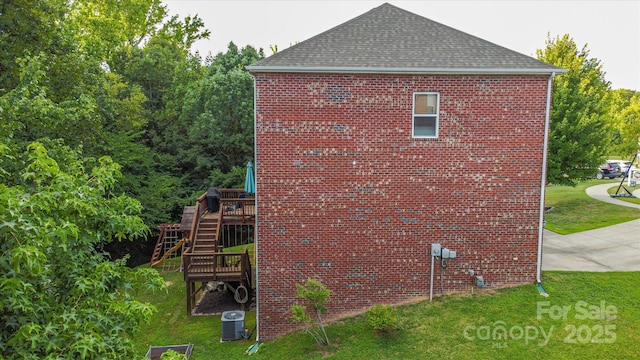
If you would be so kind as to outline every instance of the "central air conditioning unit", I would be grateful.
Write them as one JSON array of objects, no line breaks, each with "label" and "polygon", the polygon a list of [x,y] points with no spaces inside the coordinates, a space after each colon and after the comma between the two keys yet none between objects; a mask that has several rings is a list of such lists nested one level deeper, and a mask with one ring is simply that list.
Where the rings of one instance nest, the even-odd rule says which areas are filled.
[{"label": "central air conditioning unit", "polygon": [[245,311],[224,311],[221,316],[222,330],[222,334],[221,341],[235,340],[243,339],[245,330],[244,325]]}]

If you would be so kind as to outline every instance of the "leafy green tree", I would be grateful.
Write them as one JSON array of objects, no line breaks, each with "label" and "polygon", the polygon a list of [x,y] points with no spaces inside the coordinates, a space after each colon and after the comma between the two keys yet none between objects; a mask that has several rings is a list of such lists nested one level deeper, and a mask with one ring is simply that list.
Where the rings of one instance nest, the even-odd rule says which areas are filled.
[{"label": "leafy green tree", "polygon": [[84,46],[83,51],[108,62],[113,55],[123,50],[139,48],[152,38],[163,38],[177,44],[183,53],[187,53],[195,41],[208,38],[210,34],[209,30],[204,29],[204,22],[197,16],[187,16],[184,20],[180,20],[176,15],[167,20],[168,15],[166,5],[162,4],[161,0],[104,0],[100,1],[73,1],[70,6],[69,17],[74,25],[73,32]]},{"label": "leafy green tree", "polygon": [[253,82],[250,76],[246,71],[237,68],[225,73],[214,73],[204,80],[201,89],[201,95],[203,110],[189,129],[188,138],[192,148],[195,166],[194,170],[209,173],[214,169],[218,169],[225,173],[230,171],[233,167],[244,163],[252,157],[253,149]]},{"label": "leafy green tree", "polygon": [[41,139],[63,139],[70,145],[74,147],[82,146],[84,141],[93,144],[97,142],[96,129],[100,127],[95,121],[95,103],[91,97],[82,95],[76,98],[60,102],[52,101],[51,90],[48,83],[45,54],[36,56],[29,56],[17,61],[20,80],[18,84],[0,97],[0,140],[10,147],[23,148],[29,143]]},{"label": "leafy green tree", "polygon": [[323,283],[316,279],[308,278],[304,285],[296,284],[296,298],[305,299],[311,306],[311,314],[309,314],[306,305],[295,304],[291,306],[291,318],[293,321],[303,323],[304,325],[303,331],[311,335],[320,346],[329,345],[329,341],[321,315],[327,311],[325,304],[332,292]]},{"label": "leafy green tree", "polygon": [[230,42],[227,52],[218,54],[208,67],[208,73],[190,89],[191,100],[184,102],[183,112],[193,114],[187,133],[189,147],[182,152],[181,158],[188,164],[194,180],[193,186],[207,186],[214,180],[220,179],[220,174],[229,174],[229,179],[224,182],[233,182],[233,167],[244,168],[247,162],[253,158],[253,96],[253,79],[243,67],[262,58],[262,53],[249,46],[240,50]]},{"label": "leafy green tree", "polygon": [[203,39],[208,39],[211,31],[204,29],[204,21],[196,15],[194,16],[186,16],[183,20],[179,20],[178,16],[174,16],[165,23],[158,33],[158,36],[163,38],[172,39],[174,43],[178,44],[184,51],[189,51],[195,41]]},{"label": "leafy green tree", "polygon": [[[159,0],[92,1],[39,0],[9,0],[0,4],[0,40],[3,50],[0,54],[0,96],[4,95],[5,106],[0,107],[0,135],[10,147],[23,148],[31,142],[46,139],[62,139],[67,146],[81,150],[85,156],[97,158],[107,154],[120,164],[125,177],[115,185],[114,191],[137,197],[145,207],[143,218],[147,224],[171,222],[180,214],[183,196],[181,179],[182,173],[173,156],[159,151],[152,140],[158,138],[155,119],[164,113],[163,95],[173,86],[174,79],[183,77],[185,72],[198,76],[191,66],[195,63],[187,53],[193,41],[208,36],[208,31],[202,31],[202,21],[196,16],[181,22],[175,16],[166,24],[166,10]],[[121,254],[146,252],[149,246],[145,241],[132,243],[113,243],[108,250]],[[14,31],[10,25],[18,22],[27,26],[21,32]],[[173,68],[187,69],[179,74]],[[144,76],[154,70],[152,76]]]},{"label": "leafy green tree", "polygon": [[624,140],[621,144],[621,153],[626,154],[631,154],[640,153],[640,92],[636,92],[630,100],[629,106],[624,109],[621,114],[622,134]]},{"label": "leafy green tree", "polygon": [[[149,222],[155,224],[176,221],[182,213],[182,207],[193,202],[197,196],[191,198],[191,189],[185,187],[185,181],[192,173],[180,156],[181,150],[187,147],[187,131],[190,119],[188,115],[184,121],[180,116],[184,102],[189,101],[189,97],[185,92],[189,85],[198,81],[205,73],[198,57],[185,55],[179,46],[164,37],[152,38],[142,49],[132,48],[119,54],[113,64],[114,71],[118,72],[129,85],[140,89],[146,98],[143,107],[147,120],[136,143],[128,145],[130,151],[120,152],[124,157],[114,154],[114,158],[123,165],[123,170],[127,175],[127,181],[120,183],[124,186],[129,184],[128,190],[144,203]],[[145,148],[136,151],[136,146]]]},{"label": "leafy green tree", "polygon": [[3,0],[0,4],[0,50],[0,94],[14,87],[18,83],[19,75],[16,61],[28,54],[36,54],[43,51],[53,54],[60,54],[65,52],[62,30],[57,25],[65,12],[67,0]]},{"label": "leafy green tree", "polygon": [[612,123],[614,139],[610,152],[631,159],[640,147],[640,92],[635,92],[631,90],[619,89],[611,92],[611,106],[610,111],[613,117]]},{"label": "leafy green tree", "polygon": [[[95,359],[99,358],[128,359],[135,357],[130,339],[142,322],[149,320],[154,311],[153,305],[138,302],[131,293],[141,286],[159,289],[164,287],[163,279],[152,269],[136,270],[126,267],[124,259],[112,261],[99,249],[112,239],[125,240],[133,236],[141,236],[148,230],[138,215],[142,209],[138,201],[123,195],[116,196],[110,192],[120,174],[119,166],[106,157],[95,160],[83,159],[80,153],[53,141],[49,148],[35,141],[23,149],[13,149],[0,142],[0,178],[21,179],[11,186],[0,182],[0,309],[3,325],[0,329],[0,351],[6,359]],[[5,169],[15,169],[16,175]]]},{"label": "leafy green tree", "polygon": [[[114,161],[120,165],[123,176],[114,187],[114,193],[124,193],[139,200],[145,210],[140,216],[146,224],[172,223],[174,215],[183,209],[178,209],[180,182],[179,177],[172,175],[169,170],[159,165],[163,163],[163,155],[155,151],[143,142],[150,113],[144,107],[146,97],[140,87],[123,82],[121,76],[113,73],[107,73],[101,89],[97,89],[97,109],[104,121],[100,142],[95,145],[98,154],[110,154]],[[129,254],[129,265],[135,265],[147,262],[156,233],[132,242],[112,242],[105,249],[113,255],[119,257]]]},{"label": "leafy green tree", "polygon": [[[227,53],[209,59],[205,66],[198,54],[190,54],[192,43],[210,35],[199,16],[167,19],[166,7],[158,0],[108,0],[104,1],[34,0],[7,0],[0,4],[0,140],[11,149],[23,149],[34,141],[42,142],[52,152],[62,143],[89,158],[97,159],[106,155],[118,163],[124,176],[112,188],[113,193],[124,193],[139,200],[146,210],[139,216],[155,231],[155,224],[178,221],[184,205],[189,204],[213,181],[228,184],[238,184],[239,174],[253,154],[253,98],[252,81],[243,68],[263,55],[250,47],[240,50],[234,44]],[[150,250],[155,236],[146,232],[135,242],[113,242],[103,246],[114,255],[130,253],[133,259]],[[6,175],[3,180],[6,186],[21,184],[17,162],[4,162]],[[202,139],[198,129],[203,129],[206,139]]]},{"label": "leafy green tree", "polygon": [[605,79],[600,61],[590,57],[586,45],[580,51],[569,34],[554,39],[548,38],[545,50],[537,50],[538,60],[569,70],[567,72],[555,77],[553,84],[552,107],[551,114],[547,182],[557,184],[574,185],[576,180],[594,175],[605,155],[605,147],[610,141],[610,134],[608,126],[607,113],[608,108],[607,99],[609,84]]}]

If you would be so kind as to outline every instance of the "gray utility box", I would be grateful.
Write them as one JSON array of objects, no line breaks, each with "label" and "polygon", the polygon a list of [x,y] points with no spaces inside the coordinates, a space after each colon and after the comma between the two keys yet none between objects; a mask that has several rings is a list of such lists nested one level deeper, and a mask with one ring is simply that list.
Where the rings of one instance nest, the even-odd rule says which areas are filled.
[{"label": "gray utility box", "polygon": [[221,341],[234,340],[238,340],[244,338],[244,325],[245,311],[226,311],[222,313],[221,319],[222,329]]}]

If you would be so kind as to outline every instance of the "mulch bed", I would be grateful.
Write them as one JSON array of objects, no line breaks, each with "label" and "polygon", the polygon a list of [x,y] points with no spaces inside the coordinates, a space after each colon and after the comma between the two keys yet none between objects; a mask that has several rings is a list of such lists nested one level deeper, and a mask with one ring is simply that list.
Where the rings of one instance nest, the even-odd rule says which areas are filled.
[{"label": "mulch bed", "polygon": [[253,295],[250,297],[250,301],[244,304],[240,304],[235,301],[233,292],[225,290],[219,291],[215,288],[205,291],[196,305],[192,312],[192,315],[198,315],[202,316],[211,315],[221,315],[224,311],[245,310],[243,311],[252,310],[255,308],[255,303]]}]

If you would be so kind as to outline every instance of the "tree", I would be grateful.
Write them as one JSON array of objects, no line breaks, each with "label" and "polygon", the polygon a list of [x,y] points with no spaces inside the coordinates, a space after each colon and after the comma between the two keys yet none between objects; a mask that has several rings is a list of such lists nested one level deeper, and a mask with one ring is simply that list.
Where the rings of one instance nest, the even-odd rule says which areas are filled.
[{"label": "tree", "polygon": [[19,76],[16,61],[27,54],[35,54],[45,51],[53,54],[66,53],[62,39],[62,31],[57,25],[64,12],[67,0],[3,0],[0,4],[0,50],[0,95],[12,88],[18,81]]},{"label": "tree", "polygon": [[2,321],[0,332],[0,351],[7,359],[90,358],[131,358],[133,354],[129,339],[143,321],[149,320],[154,307],[135,301],[131,293],[140,286],[163,287],[163,281],[155,271],[129,269],[124,258],[109,262],[110,256],[102,251],[110,242],[123,243],[134,238],[147,236],[149,230],[140,217],[142,207],[139,201],[123,195],[115,196],[116,179],[120,177],[120,167],[108,157],[83,157],[82,137],[97,136],[90,139],[109,140],[102,131],[88,132],[83,119],[101,119],[101,114],[112,121],[122,134],[133,131],[144,123],[133,109],[120,116],[111,116],[110,103],[121,112],[139,101],[139,92],[120,94],[118,80],[112,80],[111,86],[95,84],[84,89],[103,90],[60,102],[51,99],[47,73],[42,56],[27,56],[17,61],[20,82],[0,97],[0,310]]},{"label": "tree", "polygon": [[320,346],[329,345],[329,341],[321,315],[327,311],[325,304],[332,292],[323,283],[316,279],[308,278],[304,285],[296,284],[296,297],[307,300],[311,305],[311,316],[307,311],[306,305],[295,304],[291,306],[292,318],[293,321],[305,324],[303,330],[311,335]]},{"label": "tree", "polygon": [[167,20],[167,10],[160,0],[103,0],[101,1],[72,1],[69,12],[74,28],[73,32],[78,36],[84,46],[83,51],[99,58],[105,61],[109,61],[114,53],[130,48],[138,48],[151,39],[161,37],[178,45],[186,55],[195,41],[208,38],[210,34],[209,30],[203,29],[205,23],[197,16],[189,16],[182,20],[175,16]]},{"label": "tree", "polygon": [[629,105],[622,112],[620,118],[622,127],[621,128],[622,136],[624,140],[620,145],[621,152],[624,154],[634,154],[640,151],[640,93],[636,92],[630,100]]},{"label": "tree", "polygon": [[565,74],[557,75],[553,82],[552,108],[550,116],[550,131],[547,182],[558,184],[574,185],[576,180],[593,175],[604,158],[605,147],[609,142],[610,134],[607,124],[607,96],[609,89],[609,84],[605,79],[600,61],[590,57],[586,45],[579,51],[574,41],[567,35],[553,39],[548,38],[545,50],[537,50],[537,59],[568,70]]},{"label": "tree", "polygon": [[[204,65],[199,55],[190,53],[193,42],[210,36],[199,16],[167,18],[166,7],[158,0],[94,0],[80,1],[58,0],[7,0],[0,3],[0,142],[12,149],[24,149],[32,142],[42,142],[49,151],[58,151],[49,144],[63,144],[89,158],[96,159],[108,156],[119,165],[124,176],[113,186],[112,192],[135,197],[146,209],[140,216],[154,231],[156,224],[176,221],[182,213],[182,207],[192,202],[214,180],[226,184],[237,184],[245,164],[253,155],[253,83],[243,67],[263,56],[251,47],[239,51],[234,45],[230,52],[208,60],[212,64]],[[135,242],[112,242],[104,246],[112,255],[131,254],[130,266],[147,261],[156,234],[143,233]],[[3,180],[6,186],[20,185],[19,162],[4,162],[6,174]],[[204,142],[206,153],[198,130],[202,125],[208,134]]]},{"label": "tree", "polygon": [[[127,359],[134,357],[130,336],[138,330],[141,323],[149,320],[154,310],[153,305],[138,302],[131,293],[142,285],[158,290],[164,287],[164,280],[152,269],[135,270],[126,267],[124,259],[113,261],[99,249],[112,239],[123,240],[143,234],[148,230],[138,215],[142,209],[139,202],[124,195],[116,196],[110,192],[120,174],[119,166],[106,157],[95,160],[82,158],[81,153],[63,145],[58,141],[50,141],[48,147],[38,142],[31,143],[24,149],[11,149],[0,141],[0,178],[22,179],[13,185],[0,184],[0,312],[2,316],[0,331],[0,352],[8,359],[92,359],[96,358]],[[16,169],[17,174],[11,174],[7,169]],[[8,168],[7,163],[15,164]]]},{"label": "tree", "polygon": [[640,93],[624,89],[618,89],[611,92],[611,105],[612,123],[614,139],[611,151],[622,156],[632,156],[637,152],[640,147]]},{"label": "tree", "polygon": [[[231,42],[226,53],[219,53],[208,67],[208,72],[201,80],[194,84],[190,91],[193,96],[190,100],[184,102],[183,112],[193,114],[188,131],[189,148],[184,151],[182,156],[190,165],[195,179],[201,179],[199,186],[209,185],[213,179],[220,180],[220,174],[229,174],[228,182],[233,182],[234,167],[244,168],[246,164],[253,156],[254,129],[253,124],[253,80],[244,67],[262,58],[262,53],[249,46],[240,50]],[[204,178],[196,174],[205,174]]]}]

